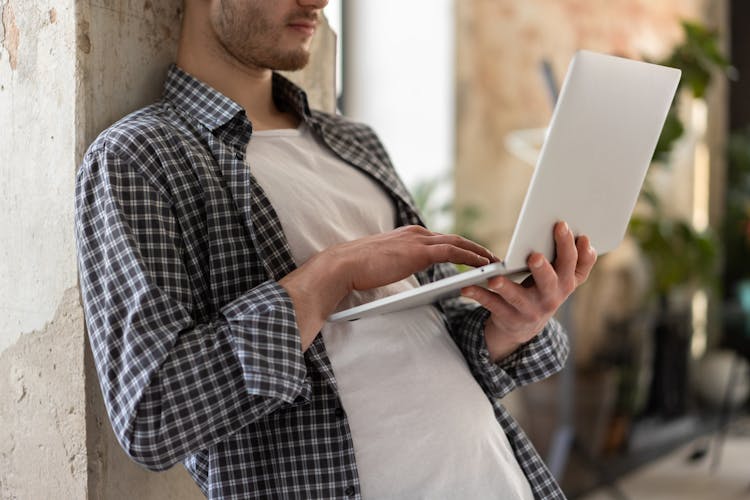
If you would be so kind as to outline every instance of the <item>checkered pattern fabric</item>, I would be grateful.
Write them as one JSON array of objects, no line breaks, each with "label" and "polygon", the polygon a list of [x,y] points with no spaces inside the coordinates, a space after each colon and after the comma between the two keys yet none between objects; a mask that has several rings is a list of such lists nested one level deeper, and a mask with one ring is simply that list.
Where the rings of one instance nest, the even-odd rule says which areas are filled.
[{"label": "checkered pattern fabric", "polygon": [[[181,461],[208,498],[360,498],[360,491],[352,439],[321,335],[303,354],[292,302],[277,281],[295,268],[276,213],[244,162],[244,152],[253,130],[241,106],[177,68],[171,67],[162,101],[131,114],[102,133],[89,149],[76,177],[76,232],[81,288],[89,337],[108,414],[118,440],[129,457],[151,470],[163,470]],[[545,377],[560,369],[567,355],[567,340],[557,323],[551,322],[541,334],[502,363],[492,364],[481,332],[488,311],[453,299],[440,304],[451,333],[489,399],[537,498],[563,498],[562,493],[520,428],[497,400],[514,388]],[[335,116],[309,110],[304,92],[278,75],[274,75],[274,98],[279,106],[300,116],[317,136],[346,162],[366,173],[391,196],[398,213],[397,225],[422,224],[408,193],[397,176],[381,143],[369,128]],[[423,284],[453,273],[451,265],[437,265],[417,276]]]}]

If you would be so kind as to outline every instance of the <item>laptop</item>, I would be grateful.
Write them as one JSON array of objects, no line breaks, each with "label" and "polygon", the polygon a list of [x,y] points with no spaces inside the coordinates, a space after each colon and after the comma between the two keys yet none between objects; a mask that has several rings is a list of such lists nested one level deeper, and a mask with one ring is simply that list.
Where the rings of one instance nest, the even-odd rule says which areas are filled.
[{"label": "laptop", "polygon": [[551,262],[554,258],[553,226],[558,221],[566,221],[575,235],[587,235],[599,255],[615,249],[623,239],[671,103],[674,97],[681,72],[673,68],[582,50],[574,55],[564,81],[504,260],[335,313],[328,318],[330,322],[353,320],[425,305],[460,294],[460,289],[470,285],[485,284],[489,278],[502,275],[519,282],[529,275],[526,260],[533,251],[542,252]]}]

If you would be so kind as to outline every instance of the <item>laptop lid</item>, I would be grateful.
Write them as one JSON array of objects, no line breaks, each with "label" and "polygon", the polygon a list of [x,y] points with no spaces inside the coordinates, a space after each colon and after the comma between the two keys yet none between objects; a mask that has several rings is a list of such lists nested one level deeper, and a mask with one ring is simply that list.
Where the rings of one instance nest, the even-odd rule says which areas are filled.
[{"label": "laptop lid", "polygon": [[543,252],[552,261],[554,257],[554,242],[551,229],[557,221],[565,220],[576,235],[586,234],[599,254],[614,250],[623,239],[680,77],[680,70],[583,50],[576,53],[571,62],[540,153],[505,259],[507,269],[525,268],[528,255],[533,251]]}]

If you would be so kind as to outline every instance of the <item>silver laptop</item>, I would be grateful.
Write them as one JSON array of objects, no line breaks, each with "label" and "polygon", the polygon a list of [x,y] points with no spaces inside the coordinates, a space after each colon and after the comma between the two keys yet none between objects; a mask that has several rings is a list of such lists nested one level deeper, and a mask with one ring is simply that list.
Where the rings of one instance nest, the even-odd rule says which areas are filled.
[{"label": "silver laptop", "polygon": [[578,51],[572,59],[548,128],[527,193],[504,260],[333,314],[327,319],[332,322],[357,319],[424,305],[459,294],[462,287],[485,283],[490,278],[504,274],[518,281],[528,276],[527,259],[532,251],[544,253],[551,261],[554,257],[553,225],[558,221],[566,221],[575,235],[586,234],[599,255],[617,248],[624,236],[680,77],[680,71],[676,69],[587,51]]}]

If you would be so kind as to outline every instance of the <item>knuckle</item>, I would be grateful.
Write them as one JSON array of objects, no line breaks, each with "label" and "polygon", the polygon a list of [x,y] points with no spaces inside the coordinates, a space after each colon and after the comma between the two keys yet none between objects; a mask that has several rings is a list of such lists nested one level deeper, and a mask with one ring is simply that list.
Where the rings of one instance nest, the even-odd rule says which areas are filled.
[{"label": "knuckle", "polygon": [[408,226],[404,226],[400,229],[406,232],[420,234],[425,229],[418,225],[406,225]]},{"label": "knuckle", "polygon": [[459,245],[463,242],[463,238],[457,235],[450,235],[448,240],[450,244],[458,246]]},{"label": "knuckle", "polygon": [[559,281],[559,287],[562,292],[567,295],[571,294],[575,289],[575,277],[571,276],[571,277],[566,278]]},{"label": "knuckle", "polygon": [[459,248],[453,245],[449,244],[443,245],[446,258],[469,261],[471,260],[471,255]]},{"label": "knuckle", "polygon": [[438,244],[436,245],[432,245],[427,248],[433,258],[443,259],[447,257],[451,254],[451,246],[446,244]]},{"label": "knuckle", "polygon": [[559,306],[559,301],[552,297],[546,297],[541,300],[541,306],[544,311],[552,311],[556,310]]},{"label": "knuckle", "polygon": [[506,300],[510,305],[519,310],[523,308],[525,304],[523,300],[518,296],[516,295],[512,295],[514,296],[507,297]]},{"label": "knuckle", "polygon": [[476,290],[472,295],[472,299],[484,306],[488,306],[489,302],[487,294],[484,290]]}]

